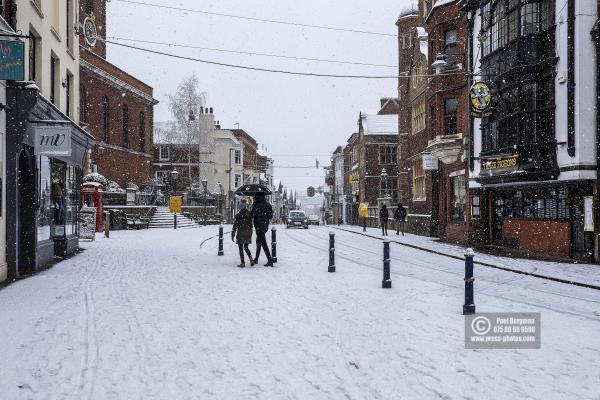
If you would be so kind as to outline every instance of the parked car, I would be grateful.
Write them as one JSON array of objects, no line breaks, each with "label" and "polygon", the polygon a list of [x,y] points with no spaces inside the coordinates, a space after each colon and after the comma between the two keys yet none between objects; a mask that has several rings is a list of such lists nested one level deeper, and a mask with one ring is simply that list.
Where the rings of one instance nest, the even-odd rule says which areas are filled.
[{"label": "parked car", "polygon": [[294,227],[308,229],[308,219],[304,211],[294,210],[289,213],[286,223],[286,228]]},{"label": "parked car", "polygon": [[320,219],[318,215],[313,215],[315,214],[308,216],[308,220],[310,225],[319,225],[320,223]]}]

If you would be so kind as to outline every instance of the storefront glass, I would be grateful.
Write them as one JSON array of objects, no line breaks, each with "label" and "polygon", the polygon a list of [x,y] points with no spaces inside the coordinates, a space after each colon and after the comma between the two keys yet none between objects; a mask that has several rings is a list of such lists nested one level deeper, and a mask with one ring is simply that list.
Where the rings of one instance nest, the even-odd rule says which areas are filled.
[{"label": "storefront glass", "polygon": [[79,169],[73,166],[69,166],[66,170],[66,186],[67,194],[65,197],[65,206],[66,212],[65,216],[66,234],[68,235],[77,234],[77,214],[79,206],[79,194],[80,194],[78,181]]},{"label": "storefront glass", "polygon": [[64,236],[65,234],[66,209],[65,192],[65,174],[66,166],[62,163],[54,162],[52,165],[52,208],[53,214],[52,219],[53,225],[52,230],[53,236]]},{"label": "storefront glass", "polygon": [[452,222],[466,222],[466,184],[464,175],[460,175],[452,178],[453,188],[453,205]]},{"label": "storefront glass", "polygon": [[51,239],[52,211],[52,185],[50,160],[48,157],[42,156],[38,160],[38,169],[39,173],[38,180],[38,198],[37,225],[37,242]]}]

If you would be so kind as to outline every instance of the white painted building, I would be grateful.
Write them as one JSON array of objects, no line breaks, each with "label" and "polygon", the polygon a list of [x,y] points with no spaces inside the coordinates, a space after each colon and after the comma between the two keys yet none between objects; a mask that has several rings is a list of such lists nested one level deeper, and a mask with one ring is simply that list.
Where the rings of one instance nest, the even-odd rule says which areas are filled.
[{"label": "white painted building", "polygon": [[[596,177],[596,67],[595,50],[590,33],[598,17],[596,1],[554,0],[529,1],[521,5],[512,1],[501,0],[494,3],[472,0],[463,2],[469,11],[473,26],[471,33],[472,82],[486,82],[492,88],[492,106],[479,118],[472,118],[470,187],[472,204],[471,217],[481,229],[480,239],[483,243],[519,248],[530,252],[565,258],[573,257],[589,259],[594,252],[592,199]],[[489,22],[482,23],[485,16],[490,16]]]}]

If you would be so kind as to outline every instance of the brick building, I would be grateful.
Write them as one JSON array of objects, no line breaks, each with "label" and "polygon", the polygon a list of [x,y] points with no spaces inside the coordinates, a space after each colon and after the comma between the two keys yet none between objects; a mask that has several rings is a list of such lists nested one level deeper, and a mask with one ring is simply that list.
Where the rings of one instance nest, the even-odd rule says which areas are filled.
[{"label": "brick building", "polygon": [[158,103],[153,97],[153,88],[115,66],[106,60],[106,46],[102,39],[106,36],[107,27],[106,14],[106,0],[87,0],[82,2],[80,9],[80,21],[95,25],[100,40],[91,41],[84,35],[80,35],[80,86],[79,90],[80,112],[80,121],[97,140],[91,152],[91,169],[96,171],[123,186],[129,181],[139,185],[147,183],[152,178],[153,107]]}]

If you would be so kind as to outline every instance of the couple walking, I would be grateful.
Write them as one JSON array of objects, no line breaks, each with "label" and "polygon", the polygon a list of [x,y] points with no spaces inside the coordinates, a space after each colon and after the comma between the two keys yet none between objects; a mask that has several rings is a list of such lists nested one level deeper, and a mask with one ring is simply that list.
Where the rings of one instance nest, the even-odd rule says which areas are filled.
[{"label": "couple walking", "polygon": [[[396,232],[397,236],[402,230],[402,235],[404,235],[404,224],[406,217],[407,213],[405,208],[402,203],[399,203],[394,213],[394,219],[397,224],[397,228]],[[382,235],[387,237],[387,228],[389,217],[389,212],[385,203],[380,210],[380,222],[382,230]]]},{"label": "couple walking", "polygon": [[[265,266],[273,267],[273,261],[267,244],[266,235],[268,231],[269,223],[273,215],[272,207],[266,200],[264,194],[259,194],[255,196],[251,211],[248,210],[246,200],[242,199],[240,211],[235,216],[233,228],[231,235],[232,241],[236,241],[238,245],[241,262],[239,268],[245,268],[244,252],[248,255],[250,266],[257,265],[261,250],[263,249],[268,261]],[[256,231],[256,257],[253,259],[249,246],[252,241],[252,237],[253,225]]]}]

